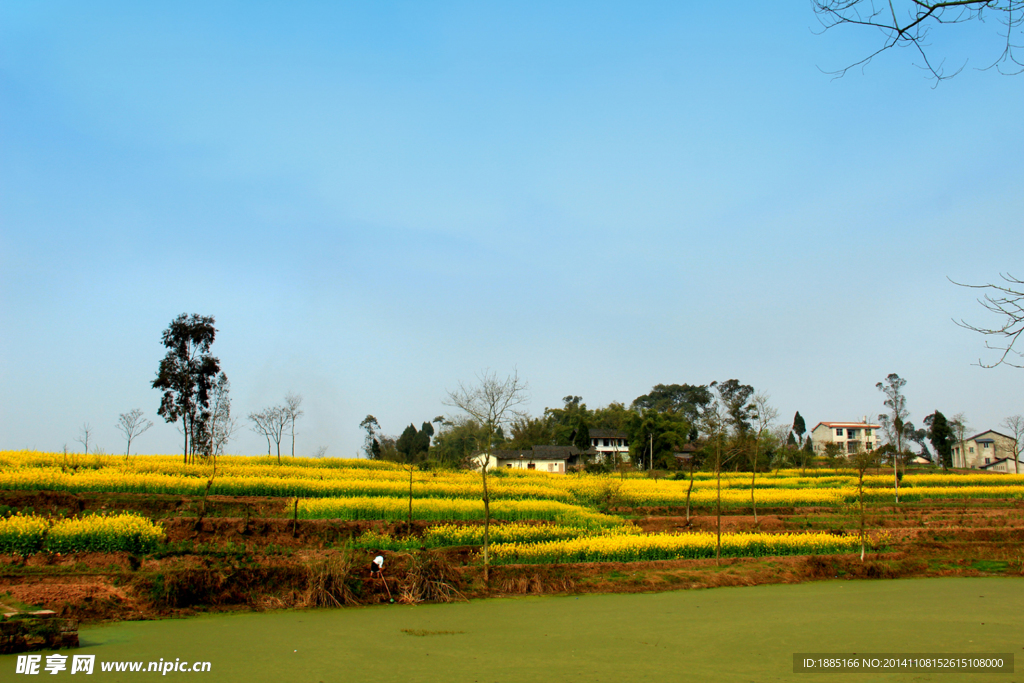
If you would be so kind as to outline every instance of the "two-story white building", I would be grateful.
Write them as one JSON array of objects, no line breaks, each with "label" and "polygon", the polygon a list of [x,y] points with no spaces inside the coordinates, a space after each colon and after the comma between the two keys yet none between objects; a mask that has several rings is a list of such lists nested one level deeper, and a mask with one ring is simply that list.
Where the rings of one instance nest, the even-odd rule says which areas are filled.
[{"label": "two-story white building", "polygon": [[[1015,473],[1014,455],[1016,450],[1014,438],[991,430],[987,430],[954,445],[952,449],[952,462],[954,468],[973,469],[980,469],[996,472]],[[1019,460],[1020,471],[1024,473],[1024,460]],[[1018,460],[1021,455],[1017,454]]]},{"label": "two-story white building", "polygon": [[588,429],[591,450],[596,452],[598,461],[604,461],[609,459],[613,462],[629,462],[629,454],[628,433],[616,430],[599,429]]},{"label": "two-story white building", "polygon": [[825,452],[825,443],[837,443],[841,445],[844,453],[849,454],[872,450],[881,446],[880,425],[869,423],[865,420],[861,422],[820,422],[811,432],[811,439],[815,453],[822,456]]}]

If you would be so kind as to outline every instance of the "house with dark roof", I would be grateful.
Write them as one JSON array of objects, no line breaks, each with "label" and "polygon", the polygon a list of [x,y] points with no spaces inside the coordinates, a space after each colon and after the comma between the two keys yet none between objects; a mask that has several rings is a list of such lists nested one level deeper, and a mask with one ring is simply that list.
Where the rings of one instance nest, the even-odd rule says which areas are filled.
[{"label": "house with dark roof", "polygon": [[521,469],[564,474],[567,470],[578,462],[582,453],[574,446],[534,446],[527,450],[496,450],[489,455],[484,453],[476,454],[472,459],[474,469],[480,470],[486,459],[488,472],[497,469]]},{"label": "house with dark roof", "polygon": [[[992,430],[987,430],[955,444],[952,449],[952,457],[953,467],[957,468],[986,470],[992,472],[1015,473],[1017,467],[1024,473],[1024,460],[1020,460],[1020,455],[1013,438]],[[1019,464],[1015,467],[1014,458],[1016,454]]]},{"label": "house with dark roof", "polygon": [[629,462],[629,451],[628,434],[624,431],[604,429],[588,429],[591,449],[596,452],[596,458],[598,462],[610,459],[613,462]]}]

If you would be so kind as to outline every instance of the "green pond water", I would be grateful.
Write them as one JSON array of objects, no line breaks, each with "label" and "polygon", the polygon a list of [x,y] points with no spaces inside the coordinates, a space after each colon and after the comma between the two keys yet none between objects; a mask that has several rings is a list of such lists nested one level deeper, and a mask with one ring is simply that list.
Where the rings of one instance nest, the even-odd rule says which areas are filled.
[{"label": "green pond water", "polygon": [[[259,682],[395,682],[446,681],[472,683],[686,681],[972,681],[1024,681],[1024,578],[942,578],[883,581],[840,581],[642,594],[500,599],[443,605],[391,606],[352,609],[233,614],[82,628],[80,649],[62,654],[96,654],[95,674],[15,675],[16,655],[0,656],[0,681],[49,680]],[[923,653],[1015,653],[1017,674],[946,673],[793,673],[794,652]],[[211,661],[210,673],[101,673],[100,662],[120,660],[153,661],[161,660]]]}]

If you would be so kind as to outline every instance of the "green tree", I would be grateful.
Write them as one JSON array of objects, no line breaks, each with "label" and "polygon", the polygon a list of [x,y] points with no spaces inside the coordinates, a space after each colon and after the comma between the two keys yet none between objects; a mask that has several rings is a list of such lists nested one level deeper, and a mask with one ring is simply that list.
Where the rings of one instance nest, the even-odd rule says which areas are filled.
[{"label": "green tree", "polygon": [[408,470],[409,478],[408,512],[406,532],[411,535],[413,531],[412,522],[413,492],[414,472],[418,464],[422,464],[427,461],[430,444],[430,438],[435,432],[430,422],[423,422],[419,431],[411,423],[395,442],[395,450],[401,457]]},{"label": "green tree", "polygon": [[798,442],[802,443],[804,435],[806,431],[806,425],[804,419],[800,414],[798,410],[795,414],[793,422],[793,432],[796,435]]},{"label": "green tree", "polygon": [[215,321],[213,316],[188,315],[183,313],[174,319],[163,333],[161,342],[168,351],[160,363],[152,387],[164,392],[158,413],[168,423],[180,422],[184,439],[183,452],[184,462],[188,463],[195,454],[193,438],[205,420],[204,413],[209,410],[211,388],[220,371],[220,361],[209,353],[217,331],[214,325]]},{"label": "green tree", "polygon": [[596,429],[603,429],[623,431],[627,431],[629,422],[634,413],[620,402],[613,402],[607,406],[593,410],[590,416],[590,427]]},{"label": "green tree", "polygon": [[568,446],[576,446],[582,453],[590,449],[589,430],[590,412],[580,396],[569,396],[563,397],[563,408],[545,408],[545,416],[551,420],[555,436],[555,445]]},{"label": "green tree", "polygon": [[844,449],[842,444],[835,442],[828,442],[824,444],[824,459],[826,466],[838,470],[845,457]]},{"label": "green tree", "polygon": [[808,438],[804,441],[804,445],[793,453],[797,465],[801,468],[802,474],[805,475],[807,467],[813,465],[815,461],[812,438]]},{"label": "green tree", "polygon": [[711,386],[718,392],[719,399],[725,412],[727,425],[733,430],[733,435],[741,441],[747,437],[751,428],[751,421],[757,410],[751,401],[754,391],[753,386],[740,384],[737,379],[731,379],[721,383],[713,382]]},{"label": "green tree", "polygon": [[954,433],[946,418],[940,411],[937,410],[923,419],[928,428],[928,438],[943,469],[947,469],[952,466],[952,449],[954,438]]},{"label": "green tree", "polygon": [[372,415],[367,415],[361,422],[359,426],[366,431],[364,442],[363,450],[367,458],[373,460],[377,460],[381,458],[381,447],[379,437],[381,429],[378,420]]},{"label": "green tree", "polygon": [[[438,466],[443,467],[461,468],[469,466],[472,455],[480,449],[488,437],[485,429],[479,422],[463,416],[459,416],[451,420],[445,420],[440,423],[430,451],[431,461]],[[503,434],[492,435],[493,442],[499,446],[503,445]]]},{"label": "green tree", "polygon": [[534,446],[541,446],[556,445],[556,436],[554,424],[548,415],[541,417],[524,417],[511,422],[509,439],[502,444],[501,448],[515,450],[529,450]]},{"label": "green tree", "polygon": [[712,401],[712,393],[706,385],[672,384],[668,385],[658,384],[647,394],[637,397],[633,402],[632,406],[634,410],[641,413],[648,409],[663,413],[671,412],[683,415],[690,424],[697,424],[702,411]]},{"label": "green tree", "polygon": [[646,461],[648,469],[666,469],[675,467],[674,455],[683,445],[690,442],[691,425],[683,415],[672,412],[661,412],[651,409],[645,409],[642,414],[633,413],[627,432],[631,435],[630,448],[633,460],[642,467]]}]

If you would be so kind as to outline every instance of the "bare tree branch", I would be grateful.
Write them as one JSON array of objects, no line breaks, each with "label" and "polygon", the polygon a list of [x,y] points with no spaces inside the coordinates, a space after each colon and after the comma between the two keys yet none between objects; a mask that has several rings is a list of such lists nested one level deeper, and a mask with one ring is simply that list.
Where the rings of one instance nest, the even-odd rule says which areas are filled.
[{"label": "bare tree branch", "polygon": [[1013,348],[1024,331],[1024,281],[1007,273],[999,276],[1008,284],[969,285],[950,280],[953,284],[972,289],[987,290],[984,296],[976,301],[987,310],[1005,318],[1000,326],[992,327],[983,327],[970,324],[963,320],[953,320],[957,325],[988,337],[1002,340],[1001,344],[993,344],[986,340],[986,348],[1000,352],[998,359],[992,364],[983,363],[980,358],[977,365],[988,368],[1004,365],[1020,368],[1024,367],[1021,361],[1015,361],[1013,355],[1024,357],[1024,352]]},{"label": "bare tree branch", "polygon": [[284,410],[290,427],[291,445],[291,456],[295,457],[295,440],[296,432],[295,427],[297,419],[304,415],[304,411],[300,409],[303,399],[302,394],[296,394],[289,392],[286,396]]},{"label": "bare tree branch", "polygon": [[460,409],[483,426],[485,431],[485,441],[481,449],[482,500],[484,504],[485,519],[482,551],[484,563],[484,584],[489,582],[489,551],[490,501],[487,483],[487,471],[490,464],[494,436],[503,426],[511,424],[514,420],[526,418],[526,413],[520,408],[528,402],[528,384],[519,378],[517,370],[513,369],[513,373],[501,380],[493,371],[487,370],[477,375],[477,383],[469,387],[460,382],[457,390],[448,392],[444,405]]},{"label": "bare tree branch", "polygon": [[970,22],[986,23],[986,18],[994,15],[1003,28],[999,30],[1001,53],[984,70],[995,68],[1002,74],[1013,75],[1024,73],[1024,63],[1019,60],[1016,51],[1022,47],[1014,41],[1024,20],[1024,0],[948,0],[942,1],[901,0],[812,0],[812,6],[824,32],[844,24],[878,30],[882,37],[881,45],[865,57],[841,69],[825,72],[837,78],[844,76],[850,69],[866,65],[879,54],[894,48],[912,47],[924,62],[919,66],[935,79],[935,84],[955,76],[966,66],[966,62],[951,73],[946,70],[943,61],[936,63],[929,57],[929,33],[934,28]]},{"label": "bare tree branch", "polygon": [[144,418],[142,409],[136,408],[125,414],[120,414],[117,428],[126,436],[126,461],[130,453],[130,447],[132,440],[139,436],[153,426],[153,422]]},{"label": "bare tree branch", "polygon": [[274,406],[259,412],[250,413],[248,418],[252,424],[251,428],[254,432],[268,438],[268,455],[271,455],[271,440],[276,444],[278,461],[280,464],[280,444],[289,419],[287,412],[283,407]]},{"label": "bare tree branch", "polygon": [[82,426],[80,430],[80,435],[75,440],[83,444],[85,454],[87,455],[89,451],[89,443],[93,430],[90,424],[86,422]]}]

